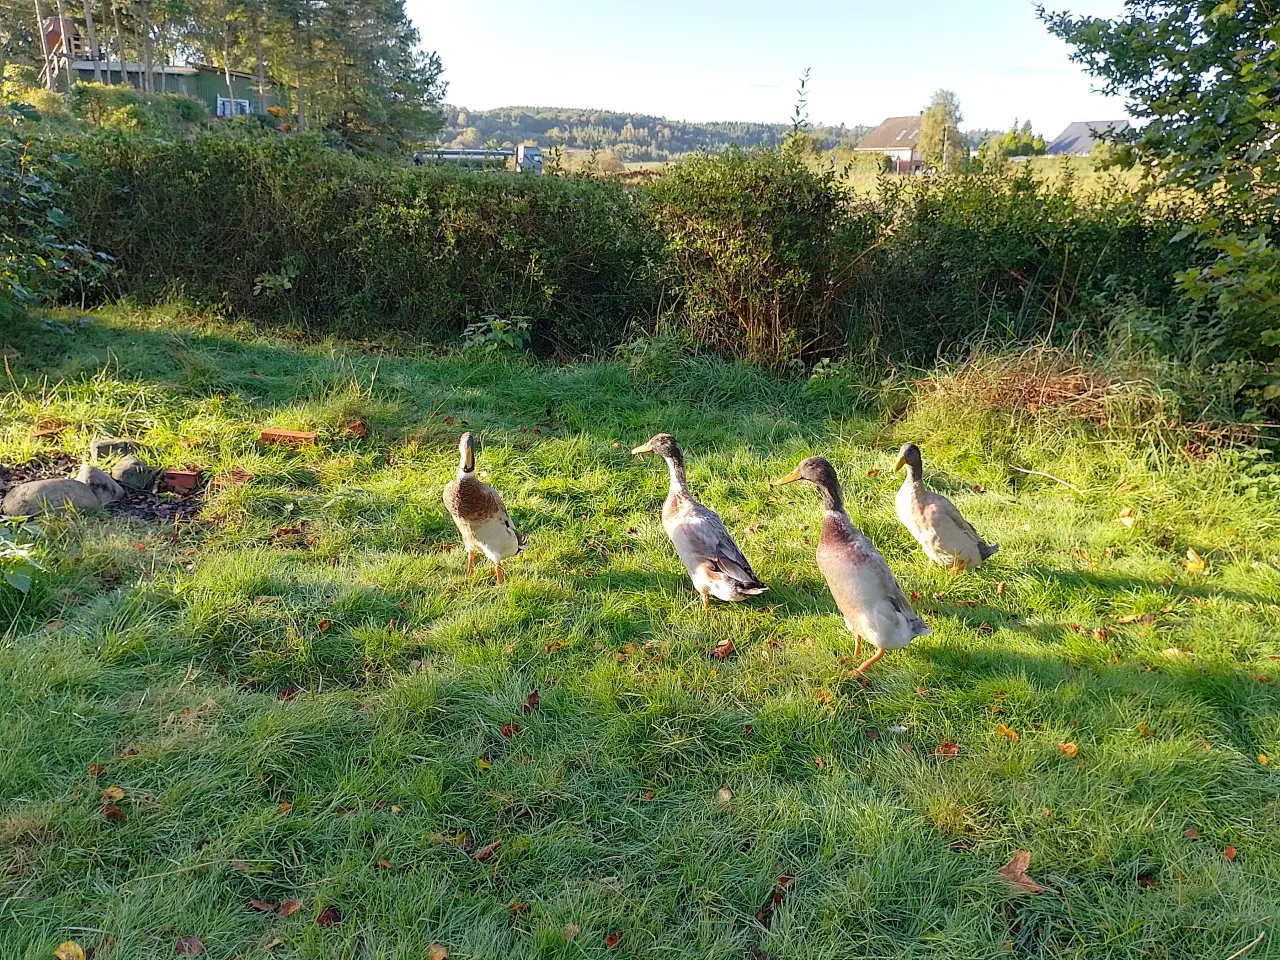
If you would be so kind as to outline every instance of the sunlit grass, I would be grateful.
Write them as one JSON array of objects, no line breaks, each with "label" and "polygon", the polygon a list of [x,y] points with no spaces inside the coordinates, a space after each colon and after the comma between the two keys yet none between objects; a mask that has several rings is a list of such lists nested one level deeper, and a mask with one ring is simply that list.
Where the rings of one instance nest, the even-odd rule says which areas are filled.
[{"label": "sunlit grass", "polygon": [[[1280,755],[1278,496],[1253,461],[1229,452],[1194,460],[1064,423],[1028,422],[921,398],[895,419],[738,367],[695,358],[656,370],[605,362],[565,368],[393,355],[269,340],[177,312],[106,311],[101,323],[3,335],[17,387],[0,399],[0,463],[84,448],[96,434],[135,436],[156,466],[199,465],[209,479],[239,467],[254,475],[246,484],[216,484],[197,523],[169,529],[102,515],[46,521],[41,555],[49,571],[23,605],[0,605],[0,798],[0,956],[45,959],[62,940],[118,942],[111,959],[171,956],[178,936],[201,936],[211,957],[270,956],[417,958],[435,941],[460,958],[619,956],[827,958],[868,957],[1226,957],[1264,931],[1268,956],[1280,894],[1280,790],[1270,758]],[[837,464],[855,520],[872,536],[935,631],[876,667],[866,688],[848,677],[852,645],[813,563],[821,509],[811,490],[768,486],[811,452]],[[658,463],[626,451],[662,428],[685,443],[693,487],[720,512],[771,592],[754,601],[702,611],[656,517],[667,480]],[[930,566],[892,515],[894,452],[909,437],[924,447],[928,483],[949,494],[1001,553],[962,578]],[[462,428],[482,437],[481,463],[530,540],[499,588],[488,571],[470,577],[438,492],[452,473]],[[1021,895],[996,873],[1017,849],[1032,851],[1031,874],[1053,892]],[[300,450],[257,445],[264,425],[316,429],[320,441]],[[755,918],[782,874],[796,876],[767,928]],[[287,919],[248,910],[249,899],[303,901]],[[123,823],[103,818],[101,789],[122,786]],[[59,438],[32,439],[36,422],[63,421]],[[1011,470],[1013,464],[1048,472],[1085,492]],[[1188,546],[1208,561],[1203,576],[1185,569]],[[313,921],[331,903],[345,919],[328,928]],[[343,429],[354,417],[369,425],[363,441]],[[729,660],[709,656],[722,639],[736,644]],[[1114,521],[1124,506],[1139,516],[1132,530]]]}]

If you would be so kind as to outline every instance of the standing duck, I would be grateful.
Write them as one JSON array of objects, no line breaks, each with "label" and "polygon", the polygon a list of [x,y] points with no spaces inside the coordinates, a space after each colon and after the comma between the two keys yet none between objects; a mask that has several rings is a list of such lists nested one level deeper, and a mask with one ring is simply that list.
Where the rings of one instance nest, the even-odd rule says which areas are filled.
[{"label": "standing duck", "polygon": [[894,467],[895,471],[906,465],[907,474],[895,498],[896,516],[917,541],[931,560],[956,572],[979,565],[999,550],[999,544],[988,544],[963,517],[951,501],[943,495],[929,491],[923,484],[921,452],[913,442],[902,445]]},{"label": "standing duck", "polygon": [[915,612],[890,569],[867,536],[855,527],[845,509],[840,483],[833,467],[823,457],[808,457],[791,473],[776,482],[780,485],[803,479],[815,484],[822,499],[824,510],[816,560],[849,630],[855,634],[855,657],[860,656],[863,636],[876,648],[876,653],[854,670],[855,675],[863,674],[889,650],[905,648],[914,638],[930,634],[931,629]]},{"label": "standing duck", "polygon": [[768,587],[760,582],[716,512],[696,501],[691,494],[687,483],[683,455],[673,436],[660,432],[646,443],[633,449],[631,454],[656,453],[666,460],[670,475],[669,492],[662,509],[662,524],[702,599],[703,610],[707,609],[711,595],[723,601],[739,601],[766,591]]},{"label": "standing duck", "polygon": [[476,553],[481,551],[494,566],[497,582],[503,583],[503,561],[519,553],[525,545],[525,538],[514,528],[499,492],[476,477],[475,456],[475,442],[472,434],[468,432],[462,435],[459,442],[460,462],[456,477],[444,487],[443,500],[461,535],[468,554],[467,574],[473,571]]}]

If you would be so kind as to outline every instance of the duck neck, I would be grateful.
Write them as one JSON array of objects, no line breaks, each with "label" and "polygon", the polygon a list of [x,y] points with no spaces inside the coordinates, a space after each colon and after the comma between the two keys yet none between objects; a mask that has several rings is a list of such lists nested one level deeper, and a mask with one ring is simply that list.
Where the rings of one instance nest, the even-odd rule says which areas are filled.
[{"label": "duck neck", "polygon": [[683,459],[681,455],[677,454],[665,458],[668,466],[670,478],[669,497],[673,497],[680,494],[688,495],[689,491]]},{"label": "duck neck", "polygon": [[919,487],[922,483],[922,467],[920,463],[916,462],[908,462],[905,464],[906,474],[904,483],[913,487]]},{"label": "duck neck", "polygon": [[841,488],[838,481],[832,480],[816,485],[822,499],[824,511],[843,514],[846,512]]}]

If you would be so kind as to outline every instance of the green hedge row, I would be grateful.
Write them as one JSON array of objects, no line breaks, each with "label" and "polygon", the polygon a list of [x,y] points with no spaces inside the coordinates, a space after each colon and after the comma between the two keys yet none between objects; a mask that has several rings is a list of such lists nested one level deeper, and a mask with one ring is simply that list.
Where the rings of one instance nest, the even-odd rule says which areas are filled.
[{"label": "green hedge row", "polygon": [[692,158],[640,191],[585,177],[523,177],[395,166],[343,155],[305,137],[210,135],[174,143],[106,133],[45,145],[43,149],[77,153],[80,170],[66,183],[67,209],[87,243],[116,257],[115,293],[147,298],[180,293],[252,318],[369,338],[390,329],[433,338],[456,337],[467,324],[486,316],[527,317],[537,348],[567,356],[618,343],[637,329],[676,324],[712,348],[774,367],[844,351],[922,358],[978,337],[1020,339],[1097,324],[1099,297],[1119,290],[1158,311],[1174,302],[1173,274],[1186,266],[1187,251],[1171,242],[1175,217],[1155,217],[1127,195],[1103,195],[1082,201],[1068,182],[1050,189],[1023,175],[887,179],[870,199],[850,196],[834,173],[818,171],[785,149]]}]

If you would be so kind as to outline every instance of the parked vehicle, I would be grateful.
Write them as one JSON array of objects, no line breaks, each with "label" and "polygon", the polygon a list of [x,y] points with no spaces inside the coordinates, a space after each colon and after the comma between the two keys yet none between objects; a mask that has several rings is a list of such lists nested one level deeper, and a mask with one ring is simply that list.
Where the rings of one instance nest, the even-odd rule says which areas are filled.
[{"label": "parked vehicle", "polygon": [[421,166],[434,163],[451,163],[465,168],[486,171],[500,171],[508,169],[508,162],[514,158],[514,172],[538,175],[543,174],[543,160],[540,147],[528,145],[522,145],[514,149],[475,149],[439,147],[415,151],[410,159],[413,166]]}]

